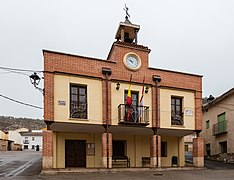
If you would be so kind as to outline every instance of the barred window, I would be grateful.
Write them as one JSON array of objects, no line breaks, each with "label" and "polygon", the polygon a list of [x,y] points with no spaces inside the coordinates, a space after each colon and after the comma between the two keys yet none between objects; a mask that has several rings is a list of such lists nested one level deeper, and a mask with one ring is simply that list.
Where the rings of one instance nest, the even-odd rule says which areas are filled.
[{"label": "barred window", "polygon": [[80,85],[76,85],[72,84],[70,86],[70,118],[74,118],[87,119],[87,86]]},{"label": "barred window", "polygon": [[183,120],[182,105],[182,98],[180,97],[171,97],[171,124],[174,125],[183,125]]}]

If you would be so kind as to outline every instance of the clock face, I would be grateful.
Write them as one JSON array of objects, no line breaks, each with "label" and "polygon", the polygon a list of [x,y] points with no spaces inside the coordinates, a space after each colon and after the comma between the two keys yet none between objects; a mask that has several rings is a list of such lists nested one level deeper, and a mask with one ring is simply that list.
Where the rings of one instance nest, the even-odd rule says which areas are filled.
[{"label": "clock face", "polygon": [[126,65],[130,68],[134,69],[137,68],[138,64],[138,61],[136,57],[132,56],[128,56],[126,59]]},{"label": "clock face", "polygon": [[140,57],[136,54],[132,52],[131,53],[127,53],[124,57],[123,61],[126,67],[130,70],[131,70],[135,71],[139,69],[141,65],[141,61]]}]

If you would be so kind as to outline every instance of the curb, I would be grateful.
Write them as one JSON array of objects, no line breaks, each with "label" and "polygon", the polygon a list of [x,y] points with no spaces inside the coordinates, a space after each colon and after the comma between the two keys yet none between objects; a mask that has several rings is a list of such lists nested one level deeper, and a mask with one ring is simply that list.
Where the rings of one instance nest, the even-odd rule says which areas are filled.
[{"label": "curb", "polygon": [[182,171],[195,170],[193,171],[200,170],[204,170],[208,168],[204,167],[200,167],[202,168],[194,167],[170,167],[166,168],[121,168],[103,169],[104,168],[96,169],[86,169],[80,168],[82,169],[76,168],[58,169],[53,169],[41,170],[43,171],[39,174],[47,176],[45,175],[51,176],[49,175],[66,174],[75,173],[79,174],[94,173],[108,173],[127,172],[140,172],[144,171],[153,172],[172,171]]}]

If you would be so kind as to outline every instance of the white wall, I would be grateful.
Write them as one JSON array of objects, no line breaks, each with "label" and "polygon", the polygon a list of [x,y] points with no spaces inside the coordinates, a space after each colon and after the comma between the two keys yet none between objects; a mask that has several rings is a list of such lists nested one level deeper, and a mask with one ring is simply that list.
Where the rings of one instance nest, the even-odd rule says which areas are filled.
[{"label": "white wall", "polygon": [[9,131],[8,134],[8,140],[13,141],[14,141],[14,144],[21,144],[22,142],[20,133],[16,131]]}]

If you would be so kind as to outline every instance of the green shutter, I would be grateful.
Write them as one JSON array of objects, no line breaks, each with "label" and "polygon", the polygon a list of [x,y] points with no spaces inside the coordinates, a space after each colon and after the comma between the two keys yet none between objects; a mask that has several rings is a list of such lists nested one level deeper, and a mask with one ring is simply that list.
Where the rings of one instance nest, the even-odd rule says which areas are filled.
[{"label": "green shutter", "polygon": [[227,114],[223,113],[219,115],[218,116],[218,131],[219,133],[227,131],[226,130],[226,115]]}]

